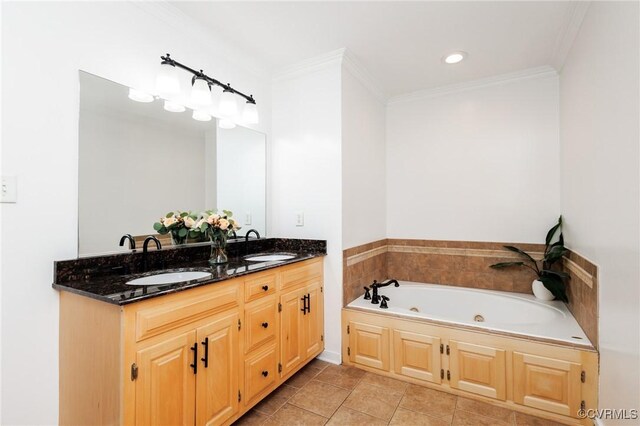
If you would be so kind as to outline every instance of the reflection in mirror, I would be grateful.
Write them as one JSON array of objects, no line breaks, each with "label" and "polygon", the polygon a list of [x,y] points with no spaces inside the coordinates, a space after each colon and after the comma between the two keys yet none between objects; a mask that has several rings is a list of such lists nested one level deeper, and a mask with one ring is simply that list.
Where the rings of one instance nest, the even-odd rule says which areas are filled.
[{"label": "reflection in mirror", "polygon": [[[164,110],[162,100],[146,103],[129,100],[129,87],[80,71],[79,168],[79,255],[84,256],[129,250],[129,242],[125,240],[122,248],[118,244],[122,235],[131,234],[138,241],[149,235],[157,235],[152,225],[168,212],[177,210],[199,212],[209,209],[230,210],[243,227],[237,234],[242,235],[250,229],[257,229],[263,237],[266,233],[265,203],[266,169],[266,139],[264,134],[238,126],[232,129],[219,129],[215,120],[204,122],[194,120],[189,109],[184,112],[171,112]],[[167,235],[160,237],[164,247],[172,245]]]}]

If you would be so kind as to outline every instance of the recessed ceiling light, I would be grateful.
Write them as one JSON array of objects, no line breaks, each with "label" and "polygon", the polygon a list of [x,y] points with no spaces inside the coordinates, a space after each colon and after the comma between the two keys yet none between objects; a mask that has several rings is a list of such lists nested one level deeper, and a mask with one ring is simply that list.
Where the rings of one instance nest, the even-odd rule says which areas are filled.
[{"label": "recessed ceiling light", "polygon": [[456,51],[458,52],[453,52],[443,57],[443,61],[447,64],[455,64],[460,62],[467,57],[467,53],[462,51]]}]

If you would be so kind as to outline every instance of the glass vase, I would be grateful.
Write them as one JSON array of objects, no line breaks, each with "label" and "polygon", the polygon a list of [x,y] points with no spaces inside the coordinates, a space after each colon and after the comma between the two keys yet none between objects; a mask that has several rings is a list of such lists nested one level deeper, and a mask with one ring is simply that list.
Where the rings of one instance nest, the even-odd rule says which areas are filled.
[{"label": "glass vase", "polygon": [[213,266],[228,263],[228,257],[226,251],[227,238],[226,234],[220,233],[216,233],[211,236],[211,252],[210,257],[208,261],[209,265]]},{"label": "glass vase", "polygon": [[188,234],[187,232],[184,236],[179,236],[179,230],[172,230],[170,233],[172,245],[176,246],[181,245],[187,244]]}]

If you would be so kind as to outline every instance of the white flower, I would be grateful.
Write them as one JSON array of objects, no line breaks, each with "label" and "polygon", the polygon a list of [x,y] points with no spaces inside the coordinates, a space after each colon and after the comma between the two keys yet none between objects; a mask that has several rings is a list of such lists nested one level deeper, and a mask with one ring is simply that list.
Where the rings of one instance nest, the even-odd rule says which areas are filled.
[{"label": "white flower", "polygon": [[168,218],[166,218],[166,217],[162,219],[162,224],[166,227],[168,227],[176,223],[177,221],[178,220],[174,217],[176,216],[172,216]]},{"label": "white flower", "polygon": [[220,219],[219,221],[219,225],[220,229],[225,230],[229,227],[229,221],[226,219]]},{"label": "white flower", "polygon": [[185,226],[188,228],[193,228],[195,224],[195,220],[192,218],[188,216],[184,219]]},{"label": "white flower", "polygon": [[216,214],[212,214],[207,218],[207,222],[211,225],[215,225],[218,221],[220,218],[220,216]]},{"label": "white flower", "polygon": [[202,224],[206,222],[206,219],[205,218],[201,218],[195,225],[194,228],[199,228],[203,225]]}]

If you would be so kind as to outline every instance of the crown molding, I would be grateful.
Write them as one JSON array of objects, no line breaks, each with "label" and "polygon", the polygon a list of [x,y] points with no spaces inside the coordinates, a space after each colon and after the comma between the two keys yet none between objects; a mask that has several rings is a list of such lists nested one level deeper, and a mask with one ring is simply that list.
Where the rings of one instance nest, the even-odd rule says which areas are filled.
[{"label": "crown molding", "polygon": [[559,33],[553,53],[550,60],[551,65],[558,71],[562,70],[565,61],[581,27],[582,23],[590,5],[590,1],[576,1],[571,3],[573,5],[569,10],[565,19],[565,24],[563,30]]},{"label": "crown molding", "polygon": [[285,80],[293,79],[322,70],[333,65],[337,65],[341,63],[345,54],[346,48],[340,48],[293,64],[286,67],[275,73],[272,81],[277,82]]},{"label": "crown molding", "polygon": [[[259,78],[264,78],[265,74],[269,74],[267,67],[253,59],[231,43],[213,32],[165,0],[128,0],[128,2],[147,14],[162,22],[173,31],[183,34],[207,51],[219,57],[225,57],[228,61]],[[166,53],[162,50],[158,55]],[[179,51],[174,56],[179,57]]]},{"label": "crown molding", "polygon": [[348,71],[353,76],[364,85],[367,90],[382,104],[386,104],[387,97],[381,88],[382,86],[378,80],[365,68],[349,50],[346,50],[343,55],[343,63],[344,69]]},{"label": "crown molding", "polygon": [[558,75],[557,71],[553,68],[549,66],[542,66],[514,72],[466,82],[422,90],[392,97],[387,101],[387,105],[416,101],[454,93],[477,89],[519,81],[536,78],[546,78]]}]

